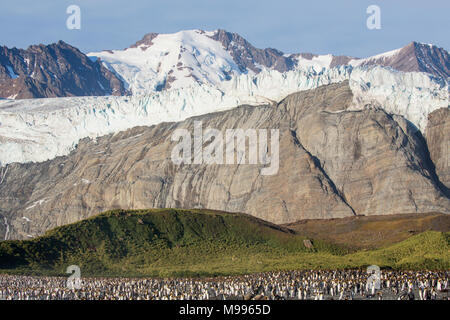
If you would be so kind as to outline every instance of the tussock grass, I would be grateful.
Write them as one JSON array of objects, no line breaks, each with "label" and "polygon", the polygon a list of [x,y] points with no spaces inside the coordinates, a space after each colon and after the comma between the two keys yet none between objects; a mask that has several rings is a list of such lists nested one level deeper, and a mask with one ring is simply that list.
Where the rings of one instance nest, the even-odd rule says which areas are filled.
[{"label": "tussock grass", "polygon": [[109,211],[76,223],[56,228],[36,239],[20,241],[5,241],[0,243],[0,272],[50,275],[63,274],[68,265],[75,264],[81,267],[83,276],[119,276],[190,277],[233,275],[278,270],[359,268],[374,264],[384,268],[405,269],[450,269],[449,233],[429,231],[412,237],[399,243],[376,250],[367,250],[350,253],[345,248],[320,240],[312,240],[314,249],[306,248],[303,243],[304,237],[298,235],[289,229],[280,227],[248,215],[205,210],[152,209],[148,210],[117,210]]}]

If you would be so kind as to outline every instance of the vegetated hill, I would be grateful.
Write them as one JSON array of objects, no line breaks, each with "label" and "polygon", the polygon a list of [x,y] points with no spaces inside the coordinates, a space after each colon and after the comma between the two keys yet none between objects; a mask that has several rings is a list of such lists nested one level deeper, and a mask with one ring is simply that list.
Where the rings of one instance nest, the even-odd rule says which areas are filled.
[{"label": "vegetated hill", "polygon": [[320,268],[324,269],[364,267],[371,264],[377,264],[383,267],[394,268],[404,267],[409,268],[449,269],[450,265],[449,248],[450,233],[429,232],[415,236],[405,241],[383,249],[346,254],[345,250],[322,241],[312,241],[313,248],[307,248],[304,243],[305,238],[288,229],[280,227],[248,215],[207,210],[152,209],[131,211],[117,210],[107,212],[76,223],[56,228],[33,240],[17,241],[5,241],[0,243],[0,269],[4,272],[43,274],[62,274],[69,265],[75,264],[80,266],[82,275],[145,276],[206,276],[240,274],[265,271]]},{"label": "vegetated hill", "polygon": [[412,236],[427,231],[450,232],[450,215],[437,213],[419,214],[409,214],[382,216],[359,216],[334,219],[317,219],[303,220],[293,223],[284,226],[295,231],[304,236],[331,242],[335,244],[344,246],[352,250],[365,249],[374,249],[387,246],[407,239]]},{"label": "vegetated hill", "polygon": [[[131,211],[117,210],[107,212],[76,223],[56,228],[36,239],[23,241],[7,241],[0,243],[0,268],[13,268],[22,267],[39,270],[62,270],[70,264],[78,264],[84,272],[96,274],[146,273],[159,274],[172,265],[187,271],[192,266],[211,265],[209,272],[213,273],[224,257],[245,257],[252,254],[267,254],[272,257],[285,254],[311,251],[304,246],[302,238],[295,236],[292,231],[247,215],[205,210],[152,209]],[[333,247],[318,243],[318,248],[332,251]]]},{"label": "vegetated hill", "polygon": [[369,263],[380,266],[382,268],[393,266],[398,269],[404,269],[408,270],[415,269],[435,269],[448,270],[450,267],[450,232],[445,232],[427,231],[403,241],[384,248],[371,251],[360,251],[349,256],[349,264],[354,263],[364,265]]}]

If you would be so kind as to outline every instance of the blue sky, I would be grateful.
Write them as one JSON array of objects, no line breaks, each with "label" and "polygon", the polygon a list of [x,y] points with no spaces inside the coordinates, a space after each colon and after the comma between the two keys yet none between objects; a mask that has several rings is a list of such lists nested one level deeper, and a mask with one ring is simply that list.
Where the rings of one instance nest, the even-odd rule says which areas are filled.
[{"label": "blue sky", "polygon": [[[450,46],[450,20],[448,16],[450,9],[450,0],[316,0],[312,1],[286,0],[230,0],[226,1],[206,0],[70,0],[46,0],[32,1],[17,0],[11,1],[1,0],[0,9],[0,45],[23,48],[31,44],[50,43],[63,40],[77,47],[84,52],[95,51],[106,49],[122,49],[134,43],[148,32],[170,33],[185,29],[196,29],[211,30],[220,28],[239,33],[258,48],[273,47],[288,53],[303,52],[343,54],[359,57],[364,57],[403,46],[414,40],[422,42],[435,44],[448,50]],[[80,5],[81,11],[81,30],[67,30],[66,25],[66,8],[72,4]],[[381,8],[381,30],[369,30],[366,26],[366,8],[374,3]]]}]

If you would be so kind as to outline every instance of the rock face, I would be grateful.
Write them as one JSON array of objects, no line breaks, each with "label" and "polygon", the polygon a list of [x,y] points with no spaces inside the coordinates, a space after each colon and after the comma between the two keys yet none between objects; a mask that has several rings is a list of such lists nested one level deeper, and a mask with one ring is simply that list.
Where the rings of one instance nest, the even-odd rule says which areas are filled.
[{"label": "rock face", "polygon": [[293,70],[296,64],[295,56],[284,56],[284,53],[278,50],[272,48],[260,49],[256,48],[245,39],[238,34],[225,31],[226,30],[219,29],[210,37],[213,39],[220,42],[225,49],[229,52],[240,69],[243,72],[247,70],[251,70],[256,73],[261,72],[261,66],[276,70],[282,72]]},{"label": "rock face", "polygon": [[436,173],[440,181],[447,189],[447,195],[450,187],[450,108],[441,108],[431,113],[428,118],[428,123],[425,132],[425,134],[430,154],[431,159],[435,165]]},{"label": "rock face", "polygon": [[[366,109],[362,111],[346,112],[338,106],[333,108],[316,105],[311,100],[310,107],[298,118],[293,126],[300,141],[320,163],[341,194],[357,214],[373,215],[400,213],[450,210],[448,199],[443,202],[435,201],[443,195],[434,176],[434,171],[426,149],[426,145],[420,135],[404,118],[390,115],[379,109]],[[295,105],[297,97],[293,95],[285,100],[286,105]],[[436,203],[445,204],[440,210]],[[316,110],[323,109],[322,113]]]},{"label": "rock face", "polygon": [[[390,67],[396,70],[407,72],[426,72],[437,76],[446,78],[450,76],[450,56],[446,50],[433,45],[429,45],[416,42],[412,42],[407,45],[397,50],[393,54],[387,53],[370,57],[363,59],[355,58],[348,56],[340,56],[330,55],[330,60],[329,64],[324,66],[330,68],[351,63],[359,65],[377,65]],[[221,42],[224,48],[232,55],[234,60],[240,67],[242,71],[249,69],[257,73],[260,71],[260,66],[274,69],[278,71],[283,72],[295,69],[302,62],[298,61],[299,57],[309,60],[322,57],[320,55],[308,53],[302,53],[286,55],[282,52],[273,48],[261,49],[256,48],[238,34],[219,29],[212,36],[213,39]]]},{"label": "rock face", "polygon": [[59,40],[56,44],[46,45],[34,45],[25,50],[14,48],[0,47],[0,97],[18,99],[29,98],[99,95],[122,95],[126,93],[122,81],[106,68],[98,61],[92,61],[77,49]]},{"label": "rock face", "polygon": [[[360,111],[347,110],[353,101],[351,91],[346,81],[291,95],[278,104],[259,106],[243,106],[227,111],[204,115],[176,123],[164,123],[150,127],[138,127],[94,140],[84,139],[70,155],[41,163],[27,164],[12,164],[3,169],[0,186],[0,232],[1,239],[16,239],[36,236],[53,227],[82,219],[107,209],[118,208],[158,208],[162,207],[205,208],[247,213],[274,223],[288,223],[307,218],[331,218],[352,216],[356,214],[372,215],[438,211],[449,213],[450,201],[439,187],[425,141],[411,130],[403,118],[390,116],[384,110],[368,107]],[[215,128],[224,133],[227,128],[279,129],[279,171],[273,175],[261,175],[259,164],[175,164],[171,159],[172,150],[179,143],[171,139],[175,129],[184,129],[193,134],[196,121],[201,121],[204,129]]]},{"label": "rock face", "polygon": [[450,57],[448,52],[445,49],[435,46],[416,42],[412,42],[401,49],[395,50],[390,54],[388,53],[375,56],[360,60],[360,65],[376,65],[387,66],[400,71],[409,72],[426,72],[444,78],[450,77]]}]

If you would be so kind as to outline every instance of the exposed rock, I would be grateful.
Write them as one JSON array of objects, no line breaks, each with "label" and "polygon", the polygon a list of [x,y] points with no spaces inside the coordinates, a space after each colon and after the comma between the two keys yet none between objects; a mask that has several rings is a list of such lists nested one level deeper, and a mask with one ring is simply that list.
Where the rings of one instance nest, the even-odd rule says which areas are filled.
[{"label": "exposed rock", "polygon": [[444,49],[436,46],[414,42],[410,43],[391,56],[371,57],[364,59],[362,65],[375,65],[388,66],[400,71],[409,72],[427,72],[434,75],[446,78],[450,76],[450,57],[448,52]]},{"label": "exposed rock", "polygon": [[257,73],[262,70],[257,66],[259,65],[276,70],[282,72],[294,69],[296,61],[293,57],[288,56],[284,56],[283,52],[272,48],[260,49],[256,48],[238,34],[225,31],[226,30],[218,29],[211,38],[222,43],[223,47],[230,53],[236,63],[243,72],[248,69]]},{"label": "exposed rock", "polygon": [[354,58],[347,56],[333,56],[332,60],[330,64],[330,68],[331,68],[342,65],[346,65]]},{"label": "exposed rock", "polygon": [[[372,215],[420,212],[449,212],[450,200],[443,194],[434,178],[433,169],[426,157],[428,153],[424,142],[405,126],[401,117],[394,118],[381,109],[367,108],[361,111],[346,111],[353,101],[351,91],[346,81],[312,90],[293,94],[277,105],[243,106],[227,111],[191,118],[179,123],[164,123],[150,127],[139,127],[93,140],[84,139],[70,155],[41,163],[11,164],[0,186],[0,220],[7,218],[9,229],[8,238],[25,238],[29,235],[36,236],[53,227],[77,221],[107,209],[118,208],[158,208],[165,207],[218,209],[227,211],[247,213],[274,223],[289,223],[308,218],[332,218],[353,216],[357,214]],[[193,134],[195,121],[203,121],[203,129],[216,128],[222,132],[231,128],[279,129],[280,167],[276,175],[260,175],[261,165],[245,164],[236,165],[176,164],[171,161],[171,153],[177,143],[170,140],[175,129],[186,129]],[[0,229],[0,237],[4,240],[6,228]],[[29,218],[31,222],[25,221],[22,216]]]},{"label": "exposed rock", "polygon": [[0,47],[0,97],[20,99],[25,98],[60,97],[69,96],[104,95],[124,95],[126,92],[120,79],[107,69],[98,61],[93,61],[77,49],[59,40],[56,44],[46,45],[33,45],[26,50],[14,48]]},{"label": "exposed rock", "polygon": [[[400,71],[409,72],[427,72],[434,75],[446,78],[450,76],[450,57],[448,53],[445,49],[430,45],[415,42],[411,42],[391,55],[377,55],[363,59],[355,58],[348,56],[331,56],[331,61],[328,67],[332,68],[341,65],[346,65],[352,61],[357,64],[364,65],[376,65],[387,66]],[[269,48],[265,49],[257,49],[237,33],[232,33],[218,29],[211,38],[221,42],[225,49],[229,51],[236,63],[240,66],[241,70],[249,69],[255,72],[261,71],[258,65],[277,70],[283,72],[295,69],[298,65],[297,57],[299,57],[310,60],[321,56],[310,53],[298,53],[287,55],[278,50]]]},{"label": "exposed rock", "polygon": [[[429,159],[426,144],[420,134],[403,117],[390,115],[381,109],[369,107],[361,111],[346,111],[346,106],[338,102],[346,94],[343,90],[330,99],[318,99],[318,95],[321,91],[309,91],[309,96],[291,95],[279,105],[288,111],[293,120],[292,126],[302,144],[320,164],[333,182],[338,192],[357,214],[372,215],[381,215],[385,214],[442,211],[449,212],[450,203],[436,181],[434,168]],[[304,105],[302,109],[292,106]]]},{"label": "exposed rock", "polygon": [[428,123],[425,132],[425,134],[431,159],[435,166],[436,173],[441,183],[447,188],[447,193],[450,186],[450,108],[441,108],[431,113],[428,118]]}]

